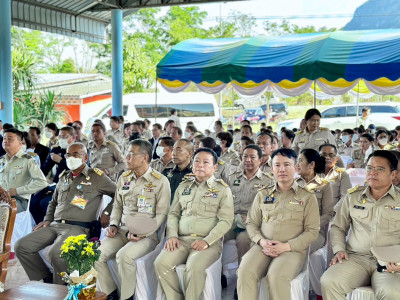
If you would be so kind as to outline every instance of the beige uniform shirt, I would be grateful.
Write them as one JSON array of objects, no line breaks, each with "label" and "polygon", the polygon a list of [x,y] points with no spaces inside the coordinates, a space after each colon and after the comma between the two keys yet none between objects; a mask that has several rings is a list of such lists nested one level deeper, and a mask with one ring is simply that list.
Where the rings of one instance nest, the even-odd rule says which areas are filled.
[{"label": "beige uniform shirt", "polygon": [[77,142],[81,143],[85,145],[85,147],[87,147],[89,142],[88,138],[84,135],[83,134],[81,139],[76,139],[76,143]]},{"label": "beige uniform shirt", "polygon": [[[367,185],[366,187],[351,188],[345,198],[331,228],[331,233],[333,252],[344,251],[365,255],[372,255],[370,248],[374,246],[388,246],[400,244],[400,190],[393,185],[389,190],[382,198],[377,201],[371,196],[370,189]],[[347,244],[346,237],[350,228],[351,230]]]},{"label": "beige uniform shirt", "polygon": [[97,147],[94,141],[90,141],[88,147],[90,153],[89,157],[91,168],[107,169],[109,173],[109,177],[113,180],[115,180],[118,173],[124,170],[124,166],[125,162],[124,158],[120,150],[117,145],[113,142],[106,140],[104,140],[103,144],[99,147]]},{"label": "beige uniform shirt", "polygon": [[231,191],[225,182],[212,176],[207,180],[201,183],[197,182],[194,177],[188,178],[181,183],[175,193],[174,199],[168,216],[167,231],[167,239],[173,237],[186,236],[201,237],[210,245],[219,240],[228,232],[232,225],[234,215],[233,200]]},{"label": "beige uniform shirt", "polygon": [[157,158],[159,159],[152,160],[150,166],[154,169],[161,173],[162,173],[163,170],[169,168],[174,168],[175,166],[175,165],[172,160],[172,159],[168,162],[165,165],[161,158]]},{"label": "beige uniform shirt", "polygon": [[43,189],[48,186],[46,179],[35,160],[30,155],[25,153],[21,148],[10,160],[7,154],[3,155],[0,159],[0,186],[7,191],[11,188],[16,188],[17,195],[26,199],[29,199],[30,195],[35,193]]},{"label": "beige uniform shirt", "polygon": [[305,188],[309,191],[313,192],[317,200],[319,208],[320,220],[320,233],[325,234],[325,226],[330,222],[334,215],[334,207],[332,190],[330,185],[328,181],[324,180],[324,174],[319,175],[317,174],[312,180],[307,183],[305,181],[302,177],[297,178],[296,181],[298,185]]},{"label": "beige uniform shirt", "polygon": [[[335,166],[335,167],[331,169],[327,175],[325,177],[326,180],[330,182],[332,190],[333,195],[333,199],[334,205],[340,205],[340,200],[343,200],[346,194],[347,194],[347,190],[351,188],[352,186],[349,175],[348,174],[345,169]],[[337,211],[336,208],[335,211]]]},{"label": "beige uniform shirt", "polygon": [[352,157],[355,169],[356,168],[365,168],[367,164],[368,163],[364,160],[366,159],[365,155],[362,150],[363,149],[355,149],[353,152],[351,157]]},{"label": "beige uniform shirt", "polygon": [[291,188],[287,191],[283,192],[278,192],[276,184],[259,191],[250,210],[247,217],[247,224],[246,228],[250,238],[254,243],[258,243],[260,239],[267,239],[290,243],[291,251],[305,251],[318,237],[320,222],[318,204],[315,196],[294,182]]},{"label": "beige uniform shirt", "polygon": [[227,163],[229,163],[232,159],[237,158],[238,158],[238,154],[232,149],[228,149],[224,154],[221,154],[220,158],[219,156],[219,160],[221,160]]},{"label": "beige uniform shirt", "polygon": [[168,179],[164,176],[150,167],[148,169],[141,177],[137,178],[133,171],[126,171],[119,179],[117,185],[117,189],[110,219],[110,224],[119,227],[121,224],[124,228],[126,217],[130,215],[135,216],[156,218],[158,227],[161,226],[166,219],[168,213],[171,193]]},{"label": "beige uniform shirt", "polygon": [[[74,178],[71,171],[65,171],[60,174],[60,178],[48,207],[44,221],[65,220],[83,222],[89,222],[96,220],[97,214],[103,199],[103,195],[114,196],[116,186],[100,169],[91,169],[86,165],[80,174]],[[104,209],[110,214],[112,207],[112,202]]]},{"label": "beige uniform shirt", "polygon": [[353,144],[352,145],[348,146],[350,147],[344,146],[341,152],[339,152],[340,155],[347,156],[351,157],[356,148],[355,148]]},{"label": "beige uniform shirt", "polygon": [[234,202],[234,210],[235,214],[240,214],[246,216],[254,201],[255,197],[260,189],[273,185],[274,181],[272,176],[264,173],[259,169],[255,175],[251,178],[247,179],[242,168],[238,168],[236,171],[230,174],[227,182],[231,190],[233,196]]},{"label": "beige uniform shirt", "polygon": [[296,151],[296,153],[300,153],[301,149],[310,148],[319,151],[319,147],[324,144],[331,144],[336,145],[335,139],[331,132],[326,128],[320,127],[318,130],[311,134],[306,130],[302,130],[296,133],[295,138],[292,145],[292,149]]},{"label": "beige uniform shirt", "polygon": [[270,174],[272,173],[272,161],[271,156],[266,163],[260,166],[261,171],[265,173]]},{"label": "beige uniform shirt", "polygon": [[148,140],[152,138],[152,134],[151,130],[148,130],[144,129],[142,135],[141,135],[143,139],[144,139]]},{"label": "beige uniform shirt", "polygon": [[114,130],[111,129],[106,132],[106,136],[107,138],[111,136],[114,137],[115,140],[119,147],[121,148],[121,147],[123,143],[125,138],[124,135],[123,129],[118,129],[114,131]]}]

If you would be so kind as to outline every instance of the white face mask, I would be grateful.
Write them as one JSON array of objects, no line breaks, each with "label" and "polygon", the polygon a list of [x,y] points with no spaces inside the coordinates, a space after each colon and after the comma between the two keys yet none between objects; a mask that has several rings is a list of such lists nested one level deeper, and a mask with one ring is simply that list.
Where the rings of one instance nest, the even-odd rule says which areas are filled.
[{"label": "white face mask", "polygon": [[191,135],[190,132],[185,131],[184,134],[184,138],[188,139],[190,136]]},{"label": "white face mask", "polygon": [[338,139],[339,139],[339,134],[335,134],[335,138]]},{"label": "white face mask", "polygon": [[66,159],[66,161],[67,167],[71,170],[75,170],[79,168],[83,163],[82,159],[80,158],[70,157]]},{"label": "white face mask", "polygon": [[50,139],[53,135],[50,131],[45,131],[45,134],[46,138]]},{"label": "white face mask", "polygon": [[375,134],[376,130],[377,129],[371,129],[371,134]]},{"label": "white face mask", "polygon": [[355,141],[358,139],[358,134],[354,134],[352,140]]},{"label": "white face mask", "polygon": [[156,154],[161,158],[165,156],[166,152],[165,154],[164,149],[166,147],[158,146],[156,150]]},{"label": "white face mask", "polygon": [[218,139],[216,139],[216,145],[220,146],[221,145],[221,141]]},{"label": "white face mask", "polygon": [[69,144],[68,145],[68,140],[66,139],[59,139],[59,146],[63,149],[67,149]]},{"label": "white face mask", "polygon": [[25,152],[26,152],[27,148],[26,144],[22,144],[22,151]]},{"label": "white face mask", "polygon": [[388,139],[386,138],[381,138],[383,139],[378,139],[378,143],[381,145],[386,145],[388,141]]},{"label": "white face mask", "polygon": [[342,135],[342,139],[343,143],[347,143],[349,140],[349,136],[348,135],[344,135],[343,137]]},{"label": "white face mask", "polygon": [[214,126],[213,129],[215,133],[217,130],[217,126]]}]

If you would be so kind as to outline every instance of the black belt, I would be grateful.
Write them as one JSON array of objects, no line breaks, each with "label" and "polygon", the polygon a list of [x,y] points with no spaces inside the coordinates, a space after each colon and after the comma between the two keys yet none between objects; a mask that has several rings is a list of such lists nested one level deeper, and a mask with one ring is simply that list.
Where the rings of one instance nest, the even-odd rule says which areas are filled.
[{"label": "black belt", "polygon": [[89,228],[91,227],[91,222],[82,222],[76,221],[60,220],[55,220],[55,222],[65,224],[80,226],[82,227]]}]

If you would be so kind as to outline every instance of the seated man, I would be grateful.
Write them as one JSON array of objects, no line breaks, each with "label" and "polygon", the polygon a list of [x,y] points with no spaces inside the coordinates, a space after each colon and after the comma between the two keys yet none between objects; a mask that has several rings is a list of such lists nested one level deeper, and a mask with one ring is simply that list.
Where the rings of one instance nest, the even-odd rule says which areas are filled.
[{"label": "seated man", "polygon": [[[153,250],[159,242],[157,234],[158,229],[164,222],[168,213],[170,202],[170,189],[168,179],[150,167],[151,156],[152,152],[152,146],[150,142],[139,139],[130,142],[130,149],[126,157],[127,163],[127,171],[118,180],[116,195],[110,220],[110,225],[107,229],[105,238],[100,246],[101,254],[100,258],[95,267],[99,274],[98,282],[102,291],[109,295],[107,299],[118,299],[117,286],[113,279],[107,264],[108,260],[116,256],[117,260],[118,270],[121,280],[121,299],[133,299],[136,285],[136,267],[135,260],[145,255]],[[157,222],[157,230],[144,236],[136,236],[127,229],[126,224],[126,219],[128,215],[142,217],[155,218]]]},{"label": "seated man", "polygon": [[[102,202],[103,195],[113,196],[115,192],[116,186],[103,172],[97,169],[91,169],[86,164],[88,156],[86,147],[80,143],[75,143],[70,145],[65,156],[67,165],[71,171],[66,171],[60,175],[52,200],[49,204],[44,221],[40,223],[35,227],[33,232],[19,240],[15,246],[15,252],[30,280],[39,280],[44,279],[45,282],[51,282],[51,274],[49,270],[39,254],[40,250],[52,245],[49,250],[50,262],[54,268],[53,282],[59,284],[63,284],[60,272],[66,271],[66,265],[64,261],[60,256],[61,251],[60,249],[65,239],[72,235],[86,234],[89,235],[89,229],[92,221],[96,220],[96,214]],[[104,210],[111,211],[112,203]]]},{"label": "seated man", "polygon": [[[233,203],[231,191],[225,182],[214,177],[213,175],[217,167],[217,156],[211,149],[201,148],[195,153],[193,167],[194,176],[189,177],[182,182],[176,191],[167,222],[167,239],[164,249],[154,262],[157,275],[163,291],[168,300],[199,300],[205,286],[206,274],[206,269],[218,259],[222,251],[222,238],[232,225],[233,217]],[[186,295],[181,291],[175,267],[180,264],[186,264],[185,284]]]},{"label": "seated man", "polygon": [[297,156],[294,150],[282,148],[275,151],[272,156],[272,170],[276,183],[259,191],[248,213],[246,229],[254,245],[244,256],[238,270],[238,293],[239,299],[258,300],[258,283],[265,275],[269,286],[269,300],[291,299],[290,282],[301,272],[308,247],[318,238],[320,220],[318,204],[315,196],[298,185],[294,179],[296,160]]},{"label": "seated man", "polygon": [[[335,255],[330,263],[330,267],[321,278],[323,300],[346,299],[346,294],[359,287],[372,285],[376,299],[400,299],[400,267],[393,262],[388,262],[385,270],[378,270],[377,263],[371,252],[371,246],[382,247],[400,244],[400,210],[396,209],[400,206],[400,191],[392,185],[392,181],[397,174],[398,162],[395,155],[389,151],[378,150],[370,154],[367,165],[367,186],[350,189],[342,204],[331,228],[332,249]],[[345,238],[351,228],[347,243]]]},{"label": "seated man", "polygon": [[27,209],[28,200],[31,195],[41,190],[47,186],[47,182],[45,177],[34,159],[30,155],[25,153],[22,149],[22,144],[23,134],[18,129],[13,128],[5,130],[2,144],[3,148],[7,153],[0,158],[0,186],[2,186],[4,190],[8,191],[11,197],[16,199],[17,203],[17,211],[21,212]]}]

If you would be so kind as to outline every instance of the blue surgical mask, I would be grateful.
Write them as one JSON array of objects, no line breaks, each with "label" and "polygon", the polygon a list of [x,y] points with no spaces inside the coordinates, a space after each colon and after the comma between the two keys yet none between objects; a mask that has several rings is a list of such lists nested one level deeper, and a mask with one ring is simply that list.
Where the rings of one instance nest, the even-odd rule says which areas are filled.
[{"label": "blue surgical mask", "polygon": [[349,136],[347,135],[343,135],[342,137],[342,141],[345,143],[347,143],[349,140]]},{"label": "blue surgical mask", "polygon": [[357,135],[359,134],[354,134],[352,140],[355,141],[357,140],[359,136]]}]

